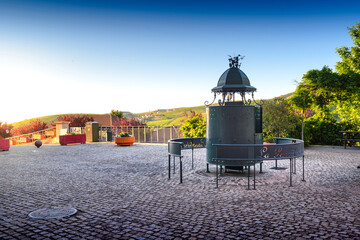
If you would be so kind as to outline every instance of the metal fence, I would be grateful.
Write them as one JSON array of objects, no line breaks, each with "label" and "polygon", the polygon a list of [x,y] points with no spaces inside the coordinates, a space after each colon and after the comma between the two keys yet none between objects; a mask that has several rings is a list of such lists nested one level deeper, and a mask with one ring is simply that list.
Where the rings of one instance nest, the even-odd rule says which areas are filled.
[{"label": "metal fence", "polygon": [[[99,126],[99,141],[102,142],[113,141],[113,137],[117,135],[122,132],[126,132],[135,137],[135,141],[138,143],[167,143],[170,139],[183,137],[179,131],[179,126],[173,126],[161,128],[160,127],[140,126],[113,127],[105,127]],[[9,139],[12,145],[17,145],[27,143],[31,143],[38,139],[43,140],[49,138],[54,138],[56,135],[55,128],[49,128],[41,131],[25,134],[18,136],[10,137]],[[83,126],[81,129],[81,134],[85,133],[85,129]]]},{"label": "metal fence", "polygon": [[39,131],[21,135],[9,137],[8,139],[10,140],[10,145],[16,145],[28,143],[31,143],[37,140],[43,140],[49,138],[53,138],[56,136],[56,132],[55,128],[50,128],[42,130]]},{"label": "metal fence", "polygon": [[100,132],[99,137],[100,135],[99,141],[103,142],[108,141],[114,141],[109,136],[110,133],[113,137],[117,135],[122,132],[126,132],[135,137],[135,142],[140,143],[167,143],[171,139],[176,138],[180,138],[182,134],[178,131],[180,126],[173,126],[161,128],[160,127],[142,126],[137,126],[115,127],[104,127],[100,126],[99,130]]}]

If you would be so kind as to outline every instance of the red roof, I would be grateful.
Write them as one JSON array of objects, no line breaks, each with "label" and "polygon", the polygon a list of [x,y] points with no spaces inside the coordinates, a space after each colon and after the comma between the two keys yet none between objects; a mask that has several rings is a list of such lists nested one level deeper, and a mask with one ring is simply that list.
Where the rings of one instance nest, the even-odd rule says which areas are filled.
[{"label": "red roof", "polygon": [[112,123],[111,125],[111,120],[113,116],[110,114],[89,114],[88,116],[93,118],[95,122],[98,122],[100,126],[107,127],[111,127]]}]

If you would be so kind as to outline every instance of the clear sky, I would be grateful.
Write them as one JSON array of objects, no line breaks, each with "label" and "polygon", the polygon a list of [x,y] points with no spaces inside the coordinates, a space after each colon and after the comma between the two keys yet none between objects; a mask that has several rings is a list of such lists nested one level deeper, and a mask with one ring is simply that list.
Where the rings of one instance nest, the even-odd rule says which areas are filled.
[{"label": "clear sky", "polygon": [[14,122],[29,118],[62,113],[107,113],[114,109],[136,113],[158,109],[201,105],[207,100],[212,100],[211,88],[215,87],[220,76],[228,67],[228,55],[245,55],[241,68],[248,76],[252,85],[258,89],[254,98],[270,98],[295,91],[295,80],[300,81],[304,73],[311,69],[318,69],[326,65],[332,68],[339,59],[335,51],[335,47],[351,46],[352,42],[347,29],[360,21],[360,1],[224,1],[144,1],[46,0],[0,0],[0,92],[1,96],[0,121]]}]

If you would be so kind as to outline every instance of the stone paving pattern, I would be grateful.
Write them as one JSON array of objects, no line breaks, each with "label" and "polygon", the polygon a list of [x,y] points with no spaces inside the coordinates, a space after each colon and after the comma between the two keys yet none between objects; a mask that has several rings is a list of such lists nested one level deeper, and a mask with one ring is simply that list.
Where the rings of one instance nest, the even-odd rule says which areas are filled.
[{"label": "stone paving pattern", "polygon": [[[360,150],[324,148],[306,148],[305,153],[306,182],[301,182],[302,160],[297,160],[297,173],[293,178],[293,188],[289,187],[289,167],[285,170],[273,170],[274,161],[264,163],[264,174],[257,173],[257,190],[246,190],[247,182],[246,174],[227,174],[220,178],[219,189],[215,189],[214,165],[210,167],[211,173],[205,173],[205,149],[195,150],[195,170],[191,170],[191,151],[184,151],[184,184],[179,184],[179,167],[171,180],[167,180],[167,145],[149,145],[137,144],[131,147],[119,147],[109,143],[70,145],[71,146],[43,145],[39,150],[33,146],[12,146],[8,152],[0,152],[0,239],[208,239],[360,239],[360,169],[356,169],[360,162]],[[32,219],[27,214],[44,207],[73,207],[78,210],[77,214],[70,217],[46,220]],[[290,161],[279,161],[279,166],[288,167]]]}]

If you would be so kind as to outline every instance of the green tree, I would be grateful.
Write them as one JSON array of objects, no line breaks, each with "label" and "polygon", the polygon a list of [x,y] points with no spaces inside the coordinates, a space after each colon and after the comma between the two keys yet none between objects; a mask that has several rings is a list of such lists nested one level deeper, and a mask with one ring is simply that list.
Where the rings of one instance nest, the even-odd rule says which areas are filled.
[{"label": "green tree", "polygon": [[301,139],[304,140],[304,126],[305,112],[309,109],[310,109],[312,104],[312,100],[310,97],[310,92],[309,88],[307,88],[304,82],[303,82],[298,85],[302,87],[298,87],[291,98],[290,97],[290,102],[296,107],[294,108],[300,109],[301,113]]},{"label": "green tree", "polygon": [[354,44],[354,46],[350,48],[344,46],[340,48],[337,48],[336,51],[341,58],[342,61],[338,62],[336,65],[336,70],[337,70],[339,74],[350,74],[355,73],[360,74],[360,60],[359,62],[360,56],[360,23],[357,23],[356,25],[350,28],[348,28],[349,32]]},{"label": "green tree", "polygon": [[[356,130],[360,129],[360,41],[360,25],[359,23],[349,29],[349,33],[352,38],[354,45],[350,48],[344,46],[335,50],[342,60],[337,62],[335,71],[326,66],[319,70],[309,70],[303,77],[302,82],[298,85],[292,100],[293,105],[299,109],[302,110],[310,104],[312,109],[316,110],[316,115],[312,121],[315,120],[333,124],[334,113],[341,119],[341,125],[344,130]],[[336,106],[335,110],[330,114],[329,108]],[[306,96],[303,102],[301,96]],[[311,137],[314,139],[322,139],[315,137]],[[315,126],[313,123],[309,125]],[[334,134],[333,138],[337,138]]]},{"label": "green tree", "polygon": [[186,119],[183,124],[179,129],[180,132],[182,132],[184,137],[204,137],[206,134],[206,119],[200,116],[194,116],[194,117]]},{"label": "green tree", "polygon": [[289,102],[285,99],[278,97],[273,99],[273,101],[268,101],[264,103],[263,108],[263,133],[265,138],[274,137],[296,137],[297,130],[300,126],[300,121],[298,116],[291,110],[291,106]]},{"label": "green tree", "polygon": [[110,113],[112,115],[117,117],[122,118],[124,117],[124,113],[121,111],[112,109]]}]

